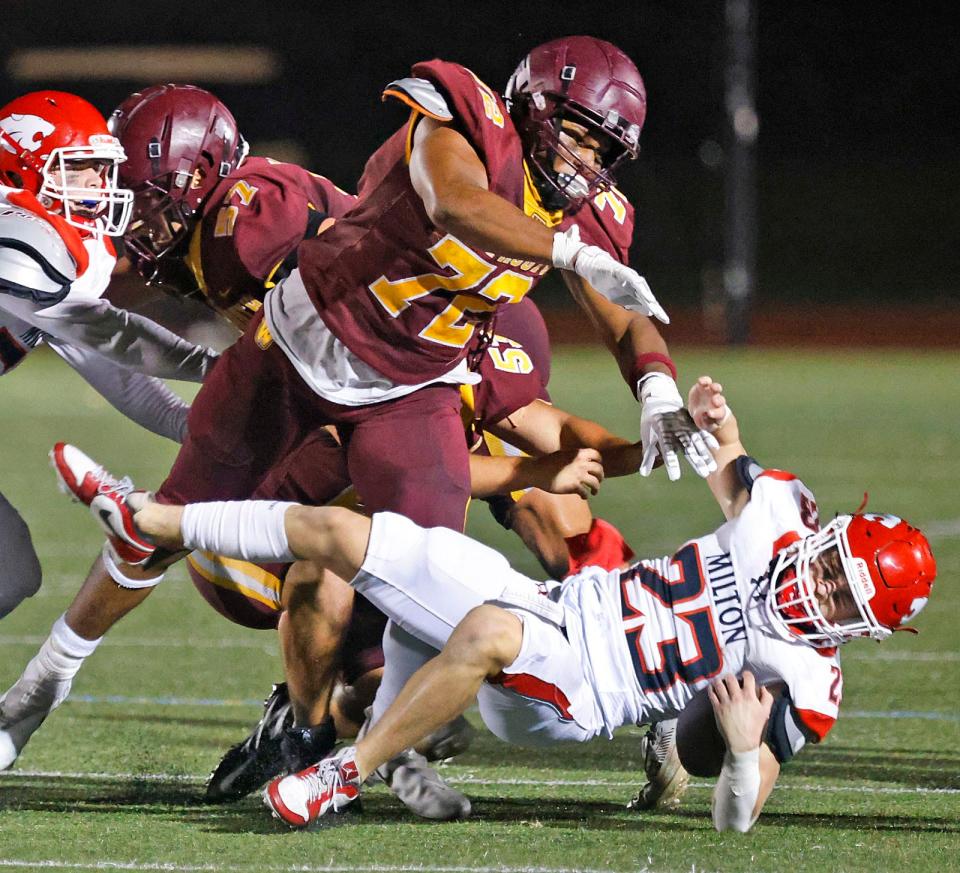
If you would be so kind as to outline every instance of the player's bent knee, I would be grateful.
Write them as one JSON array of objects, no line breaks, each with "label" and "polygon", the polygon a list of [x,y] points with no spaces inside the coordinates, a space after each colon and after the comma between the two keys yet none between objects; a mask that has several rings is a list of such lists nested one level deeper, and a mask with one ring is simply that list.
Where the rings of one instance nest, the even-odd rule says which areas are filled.
[{"label": "player's bent knee", "polygon": [[363,560],[370,531],[370,519],[341,507],[317,507],[293,506],[287,511],[286,526],[291,549],[300,557],[332,570],[345,579],[352,579]]},{"label": "player's bent knee", "polygon": [[473,662],[482,667],[488,675],[495,676],[516,659],[522,642],[522,622],[508,610],[489,604],[484,604],[470,610],[454,631],[444,650],[452,656]]}]

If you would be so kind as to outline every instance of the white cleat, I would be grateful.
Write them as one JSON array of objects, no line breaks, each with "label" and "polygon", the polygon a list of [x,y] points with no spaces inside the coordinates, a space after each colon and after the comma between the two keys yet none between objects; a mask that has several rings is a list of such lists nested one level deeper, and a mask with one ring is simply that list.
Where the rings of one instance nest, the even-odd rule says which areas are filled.
[{"label": "white cleat", "polygon": [[430,762],[440,762],[445,761],[463,753],[470,747],[476,735],[476,730],[462,714],[447,724],[442,726],[416,745],[416,750],[420,753]]},{"label": "white cleat", "polygon": [[407,750],[377,769],[376,773],[411,812],[426,819],[445,821],[468,818],[471,812],[471,801],[447,783],[442,778],[428,763],[425,757],[412,750]]},{"label": "white cleat", "polygon": [[657,809],[677,809],[689,783],[689,775],[680,761],[676,748],[676,719],[669,719],[653,724],[641,740],[641,749],[647,781],[627,805],[628,809],[644,810]]},{"label": "white cleat", "polygon": [[35,657],[28,664],[22,676],[0,698],[0,771],[11,767],[32,735],[40,726],[49,714],[65,700],[69,693],[73,678],[66,679],[53,676],[41,670]]}]

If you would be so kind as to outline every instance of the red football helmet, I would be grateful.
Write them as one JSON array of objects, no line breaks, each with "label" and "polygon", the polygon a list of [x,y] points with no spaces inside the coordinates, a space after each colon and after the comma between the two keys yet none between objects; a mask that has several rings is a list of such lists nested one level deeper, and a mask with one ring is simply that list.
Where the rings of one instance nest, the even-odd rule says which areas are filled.
[{"label": "red football helmet", "polygon": [[[929,544],[922,532],[896,516],[867,513],[839,516],[822,530],[797,542],[783,550],[775,562],[768,592],[768,605],[791,634],[819,647],[833,646],[857,637],[885,638],[914,618],[927,602],[936,573],[936,564]],[[826,618],[815,595],[811,562],[835,549],[859,615],[836,623]]]},{"label": "red football helmet", "polygon": [[[560,209],[575,204],[596,191],[608,189],[614,182],[615,172],[623,162],[636,158],[639,152],[639,136],[646,116],[646,93],[642,78],[633,62],[613,44],[592,37],[574,36],[555,40],[534,48],[520,64],[509,80],[504,95],[508,108],[524,144],[527,159],[536,170],[536,183],[548,206]],[[604,136],[610,145],[599,170],[587,164],[561,140],[560,130],[563,119],[588,126],[590,134]],[[573,172],[557,172],[553,167],[557,156],[572,168]]]},{"label": "red football helmet", "polygon": [[155,277],[159,260],[173,249],[187,236],[205,199],[222,179],[238,167],[246,156],[247,146],[230,111],[213,94],[196,86],[169,84],[153,86],[131,95],[110,115],[109,126],[129,156],[121,171],[121,180],[133,190],[135,195],[133,220],[124,240],[142,274],[148,278]]},{"label": "red football helmet", "polygon": [[[125,156],[119,141],[110,133],[103,117],[91,104],[76,95],[55,91],[38,91],[19,97],[0,109],[0,180],[3,184],[30,191],[49,212],[61,214],[70,225],[95,236],[123,234],[130,217],[133,193],[118,186],[118,168]],[[99,176],[99,187],[74,184],[77,174],[93,166]]]}]

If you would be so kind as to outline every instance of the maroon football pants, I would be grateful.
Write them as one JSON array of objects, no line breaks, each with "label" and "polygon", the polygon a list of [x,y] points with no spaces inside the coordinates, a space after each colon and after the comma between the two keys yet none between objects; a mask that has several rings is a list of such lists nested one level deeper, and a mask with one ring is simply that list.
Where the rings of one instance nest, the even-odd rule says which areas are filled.
[{"label": "maroon football pants", "polygon": [[[398,512],[424,527],[443,526],[462,532],[470,490],[469,461],[460,413],[460,398],[456,386],[440,385],[424,388],[393,401],[354,407],[332,403],[318,396],[302,380],[281,349],[271,341],[264,342],[257,318],[240,340],[222,355],[195,399],[188,417],[188,435],[167,478],[156,494],[163,503],[179,503],[250,498],[274,469],[294,459],[297,448],[326,425],[335,425],[345,448],[348,474],[369,513],[385,510]],[[303,454],[315,467],[296,471],[299,482],[317,478],[341,481],[341,472],[325,469],[323,455]]]}]

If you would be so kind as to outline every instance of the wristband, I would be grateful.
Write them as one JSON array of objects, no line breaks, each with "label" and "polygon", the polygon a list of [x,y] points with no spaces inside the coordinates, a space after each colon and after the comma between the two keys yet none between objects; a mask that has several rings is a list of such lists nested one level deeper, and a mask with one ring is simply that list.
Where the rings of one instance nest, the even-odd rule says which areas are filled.
[{"label": "wristband", "polygon": [[672,359],[667,355],[654,352],[638,355],[631,370],[629,381],[630,386],[637,386],[638,382],[646,375],[643,371],[648,364],[657,363],[665,365],[669,370],[675,382],[677,381],[678,374],[676,366]]}]

